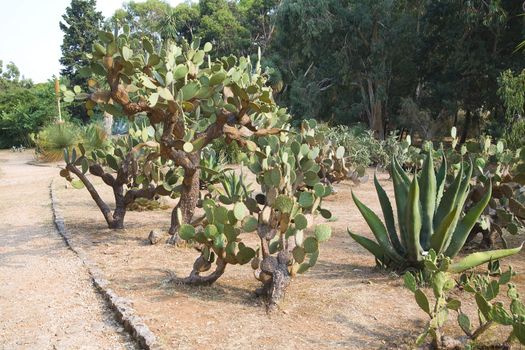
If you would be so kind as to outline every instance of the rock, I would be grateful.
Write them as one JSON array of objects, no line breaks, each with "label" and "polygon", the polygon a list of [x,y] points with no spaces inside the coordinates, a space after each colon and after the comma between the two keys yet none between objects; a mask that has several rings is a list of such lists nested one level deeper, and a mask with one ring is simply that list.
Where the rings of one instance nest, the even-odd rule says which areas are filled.
[{"label": "rock", "polygon": [[461,341],[458,340],[451,337],[445,336],[443,336],[442,339],[442,347],[443,349],[452,350],[456,350],[463,349],[464,347]]},{"label": "rock", "polygon": [[166,233],[156,230],[152,230],[149,235],[148,238],[149,242],[153,245],[157,244],[159,242],[164,238],[165,234]]}]

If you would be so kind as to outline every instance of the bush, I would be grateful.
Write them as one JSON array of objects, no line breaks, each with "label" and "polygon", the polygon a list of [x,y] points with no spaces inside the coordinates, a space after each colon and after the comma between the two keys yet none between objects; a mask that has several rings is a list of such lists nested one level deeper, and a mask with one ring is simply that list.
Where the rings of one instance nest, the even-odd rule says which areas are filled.
[{"label": "bush", "polygon": [[200,176],[200,185],[201,189],[205,189],[209,186],[220,182],[223,176],[223,173],[227,170],[229,170],[225,168],[226,163],[223,157],[218,156],[215,150],[209,146],[203,149],[203,153],[200,162],[201,171]]},{"label": "bush", "polygon": [[27,147],[32,146],[33,142],[30,134],[35,134],[45,125],[53,120],[57,114],[56,100],[54,95],[53,84],[49,83],[37,84],[31,87],[11,86],[4,90],[0,90],[0,148],[8,148],[14,146],[23,145]]},{"label": "bush", "polygon": [[245,157],[242,148],[235,142],[227,143],[224,138],[219,138],[214,140],[210,145],[210,148],[215,151],[219,158],[223,160],[228,164],[240,164]]},{"label": "bush", "polygon": [[508,129],[505,133],[504,138],[506,141],[508,147],[513,150],[516,150],[525,146],[525,117],[517,120],[513,123],[512,127]]},{"label": "bush", "polygon": [[325,138],[335,145],[345,147],[345,158],[349,165],[354,169],[365,168],[370,166],[374,166],[388,169],[394,156],[404,168],[410,169],[420,167],[421,163],[420,149],[413,146],[409,135],[405,140],[399,141],[399,137],[396,133],[392,133],[384,140],[377,140],[374,136],[373,132],[359,124],[350,127],[343,125],[339,125],[334,127],[330,127],[325,123],[321,123],[318,128],[318,133],[325,135]]},{"label": "bush", "polygon": [[78,143],[82,141],[82,129],[77,125],[70,122],[62,122],[60,123],[50,124],[43,128],[38,134],[35,139],[37,159],[44,162],[60,161],[63,157],[63,151],[65,148],[70,149],[77,147]]},{"label": "bush", "polygon": [[83,127],[81,133],[82,139],[82,143],[84,147],[87,152],[99,149],[105,149],[109,146],[110,142],[108,136],[105,131],[103,127],[97,123],[92,123]]}]

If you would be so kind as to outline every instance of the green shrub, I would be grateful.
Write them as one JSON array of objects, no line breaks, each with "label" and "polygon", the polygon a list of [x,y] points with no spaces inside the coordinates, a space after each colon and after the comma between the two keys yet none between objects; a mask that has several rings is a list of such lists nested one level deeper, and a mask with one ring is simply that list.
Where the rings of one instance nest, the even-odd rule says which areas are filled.
[{"label": "green shrub", "polygon": [[372,158],[377,151],[377,147],[380,147],[380,142],[375,139],[372,132],[359,126],[350,127],[342,125],[333,127],[329,127],[325,124],[319,124],[318,133],[324,135],[326,139],[336,146],[343,146],[345,149],[345,156],[349,164],[354,168],[365,168],[373,164]]},{"label": "green shrub", "polygon": [[200,185],[201,189],[206,189],[210,185],[217,184],[221,180],[224,171],[229,170],[225,168],[225,161],[223,157],[218,156],[216,151],[210,147],[206,147],[203,152],[200,162],[201,171],[200,176]]},{"label": "green shrub", "polygon": [[240,164],[245,157],[245,155],[242,149],[237,142],[233,142],[227,143],[224,138],[216,138],[210,145],[211,149],[215,151],[219,158],[223,159],[227,164]]},{"label": "green shrub", "polygon": [[14,146],[23,145],[27,147],[32,146],[33,142],[30,134],[35,134],[45,125],[54,120],[57,114],[56,103],[56,98],[54,95],[53,84],[49,82],[27,87],[13,85],[4,90],[0,89],[0,148],[7,148]]},{"label": "green shrub", "polygon": [[219,195],[219,200],[224,204],[232,204],[237,202],[246,200],[252,193],[251,184],[247,182],[246,176],[242,172],[239,176],[235,171],[231,170],[223,174],[220,181],[220,186],[215,187],[216,191]]},{"label": "green shrub", "polygon": [[99,149],[105,149],[109,146],[110,142],[108,136],[105,131],[103,127],[96,123],[90,123],[82,128],[82,141],[83,145],[87,152]]},{"label": "green shrub", "polygon": [[512,126],[505,132],[504,138],[506,141],[508,147],[513,150],[516,150],[520,148],[525,147],[525,119],[521,118],[514,122]]},{"label": "green shrub", "polygon": [[82,129],[77,125],[70,122],[60,122],[58,123],[50,124],[43,128],[37,135],[35,139],[37,159],[44,162],[60,161],[63,157],[63,151],[65,148],[70,149],[77,147],[78,143],[82,141]]}]

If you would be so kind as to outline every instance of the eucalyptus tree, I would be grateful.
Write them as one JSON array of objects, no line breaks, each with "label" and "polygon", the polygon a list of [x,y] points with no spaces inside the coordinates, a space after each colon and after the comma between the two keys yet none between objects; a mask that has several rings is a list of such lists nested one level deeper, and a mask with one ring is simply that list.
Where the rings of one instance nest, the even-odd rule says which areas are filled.
[{"label": "eucalyptus tree", "polygon": [[386,0],[379,1],[331,0],[312,1],[308,0],[283,0],[276,13],[276,34],[272,47],[285,84],[283,99],[290,106],[292,113],[316,118],[333,119],[346,122],[365,121],[378,137],[383,138],[386,124],[392,111],[396,111],[400,98],[411,94],[415,89],[417,82],[414,60],[418,17],[421,10],[411,2]]}]

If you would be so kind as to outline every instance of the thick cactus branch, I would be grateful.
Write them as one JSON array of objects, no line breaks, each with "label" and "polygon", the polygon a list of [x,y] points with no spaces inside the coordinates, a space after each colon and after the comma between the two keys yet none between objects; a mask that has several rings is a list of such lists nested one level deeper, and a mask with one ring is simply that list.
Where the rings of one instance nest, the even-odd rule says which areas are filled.
[{"label": "thick cactus branch", "polygon": [[77,176],[82,182],[101,211],[109,227],[113,226],[113,218],[111,214],[111,210],[109,207],[100,196],[95,188],[86,176],[82,172],[81,170],[77,168],[74,164],[71,163],[66,165],[66,169]]},{"label": "thick cactus branch", "polygon": [[227,264],[221,257],[218,257],[216,263],[216,268],[211,274],[204,276],[201,275],[202,272],[206,272],[211,268],[211,264],[200,256],[194,263],[192,271],[189,276],[180,281],[185,284],[196,285],[201,285],[201,286],[213,284],[224,272]]},{"label": "thick cactus branch", "polygon": [[100,177],[106,185],[113,187],[115,182],[115,180],[114,176],[108,173],[104,172],[104,171],[101,165],[97,164],[92,164],[94,165],[90,165],[89,170],[92,175]]}]

